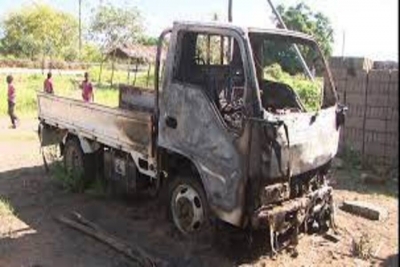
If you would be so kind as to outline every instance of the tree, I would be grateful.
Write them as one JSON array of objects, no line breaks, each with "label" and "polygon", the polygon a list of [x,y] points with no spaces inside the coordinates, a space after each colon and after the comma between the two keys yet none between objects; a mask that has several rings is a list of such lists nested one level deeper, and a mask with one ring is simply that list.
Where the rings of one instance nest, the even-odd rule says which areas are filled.
[{"label": "tree", "polygon": [[140,37],[143,30],[142,25],[142,18],[139,11],[134,7],[119,7],[108,4],[109,5],[101,5],[95,10],[90,27],[92,39],[101,45],[105,50],[115,46],[127,43],[132,43],[137,42],[138,38]]},{"label": "tree", "polygon": [[[288,29],[302,32],[311,35],[316,39],[324,54],[324,56],[329,57],[332,52],[332,46],[334,41],[333,34],[333,29],[329,18],[320,12],[313,12],[307,5],[303,3],[299,3],[298,5],[286,8],[282,5],[277,6],[277,9],[281,15],[282,18]],[[276,20],[277,25],[280,23]]]},{"label": "tree", "polygon": [[82,18],[81,14],[82,0],[78,0],[79,19],[78,17],[79,21],[79,56],[81,56],[82,44]]},{"label": "tree", "polygon": [[98,46],[97,46],[93,44],[87,43],[82,46],[81,60],[85,62],[100,62],[102,59],[101,51],[99,50]]},{"label": "tree", "polygon": [[[91,34],[92,38],[95,42],[100,43],[101,50],[104,51],[114,48],[120,45],[132,43],[136,43],[141,36],[143,31],[142,23],[142,18],[139,11],[134,7],[119,7],[108,4],[106,5],[100,5],[95,12],[91,24]],[[113,83],[115,55],[112,60],[111,86]],[[99,81],[100,83],[103,63],[100,65]]]},{"label": "tree", "polygon": [[[301,2],[300,4],[286,8],[284,5],[278,5],[277,9],[281,16],[285,24],[288,29],[305,33],[314,37],[319,45],[325,57],[329,58],[332,52],[333,38],[333,30],[329,18],[324,15],[320,12],[313,12],[308,6]],[[290,43],[281,40],[279,41],[270,42],[266,45],[265,54],[267,65],[279,62],[283,70],[292,74],[302,72],[302,68],[296,53]],[[302,45],[298,45],[302,55],[309,66],[311,65],[316,55],[314,50],[309,47]],[[274,19],[277,27],[281,27],[279,22],[275,17]]]},{"label": "tree", "polygon": [[142,35],[144,36],[139,37],[138,39],[138,43],[139,43],[145,46],[153,46],[157,45],[158,41],[158,38],[150,36]]},{"label": "tree", "polygon": [[44,56],[49,55],[64,58],[63,52],[75,49],[76,42],[78,34],[78,24],[76,18],[69,14],[55,9],[44,4],[36,4],[36,5],[23,8],[7,15],[3,22],[3,27],[4,37],[2,38],[3,48],[6,53],[14,55],[18,57],[28,57],[33,58],[40,55]]}]

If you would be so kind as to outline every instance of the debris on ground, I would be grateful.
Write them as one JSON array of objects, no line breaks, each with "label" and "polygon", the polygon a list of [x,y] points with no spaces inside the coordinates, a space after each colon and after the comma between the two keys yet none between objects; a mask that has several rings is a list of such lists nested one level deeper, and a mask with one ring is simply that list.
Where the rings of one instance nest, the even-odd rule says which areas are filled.
[{"label": "debris on ground", "polygon": [[336,243],[340,241],[339,237],[336,236],[331,234],[326,233],[326,235],[325,233],[322,237],[325,239],[334,243]]},{"label": "debris on ground", "polygon": [[361,238],[355,239],[353,237],[352,244],[352,251],[353,255],[357,257],[365,260],[370,258],[372,255],[372,242],[370,237],[365,233],[364,233],[359,237]]},{"label": "debris on ground", "polygon": [[96,239],[108,245],[118,251],[124,254],[128,257],[136,262],[141,266],[145,267],[149,266],[150,267],[156,266],[156,260],[154,259],[141,249],[137,246],[133,248],[129,246],[122,241],[111,235],[107,233],[97,225],[85,218],[81,215],[77,213],[72,213],[75,220],[70,219],[63,216],[57,218],[58,221],[95,238]]},{"label": "debris on ground", "polygon": [[344,201],[342,207],[341,205],[341,209],[347,212],[372,220],[385,220],[387,217],[387,211],[383,208],[364,202],[358,201]]}]

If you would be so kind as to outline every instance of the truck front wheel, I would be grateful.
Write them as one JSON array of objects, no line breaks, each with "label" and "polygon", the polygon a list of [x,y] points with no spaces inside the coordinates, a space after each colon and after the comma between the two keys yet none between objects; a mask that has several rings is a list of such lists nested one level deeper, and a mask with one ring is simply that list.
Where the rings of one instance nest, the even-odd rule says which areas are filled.
[{"label": "truck front wheel", "polygon": [[169,183],[169,209],[170,217],[173,221],[175,225],[181,233],[187,236],[190,235],[207,232],[210,228],[209,209],[205,193],[200,183],[196,180],[190,177],[184,177],[178,176]]}]

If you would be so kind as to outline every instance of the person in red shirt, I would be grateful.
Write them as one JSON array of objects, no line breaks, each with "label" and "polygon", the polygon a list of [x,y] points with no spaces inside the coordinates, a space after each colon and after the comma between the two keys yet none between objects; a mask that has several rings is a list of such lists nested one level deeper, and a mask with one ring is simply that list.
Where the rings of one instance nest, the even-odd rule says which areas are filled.
[{"label": "person in red shirt", "polygon": [[84,75],[84,80],[81,85],[82,93],[82,97],[85,102],[93,102],[94,100],[94,89],[91,82],[89,80],[89,75],[86,71]]},{"label": "person in red shirt", "polygon": [[13,84],[13,79],[12,75],[8,75],[6,78],[7,86],[8,84],[8,113],[10,117],[12,125],[12,128],[16,129],[18,119],[16,115],[15,114],[16,93],[16,92],[15,88]]},{"label": "person in red shirt", "polygon": [[51,72],[50,71],[47,75],[47,79],[45,79],[44,84],[44,92],[51,94],[54,94],[53,87],[52,78],[51,80],[52,76]]}]

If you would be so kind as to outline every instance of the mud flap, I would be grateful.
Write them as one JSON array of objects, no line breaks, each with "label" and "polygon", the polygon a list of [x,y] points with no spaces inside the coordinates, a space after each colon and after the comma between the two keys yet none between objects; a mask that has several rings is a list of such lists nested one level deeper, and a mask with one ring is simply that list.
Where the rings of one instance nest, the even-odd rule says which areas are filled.
[{"label": "mud flap", "polygon": [[38,127],[38,136],[40,143],[40,152],[42,156],[44,167],[47,174],[49,171],[49,166],[43,149],[48,146],[54,145],[58,145],[63,139],[66,133],[65,132],[51,127],[42,123],[40,123]]},{"label": "mud flap", "polygon": [[38,134],[41,146],[42,147],[59,144],[63,139],[66,133],[66,131],[60,130],[41,123],[40,122],[38,129]]}]

